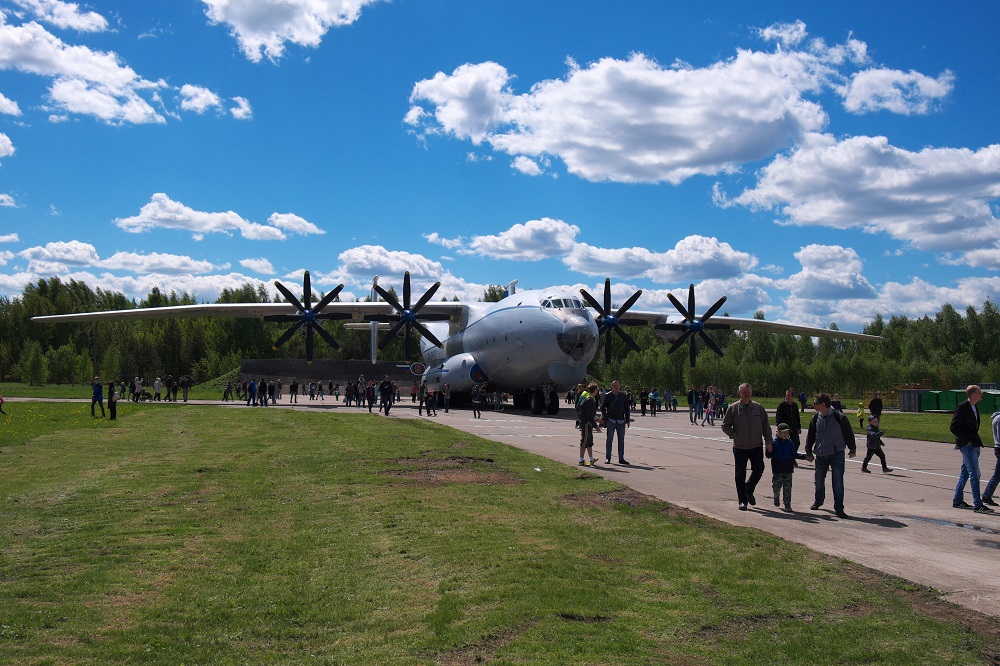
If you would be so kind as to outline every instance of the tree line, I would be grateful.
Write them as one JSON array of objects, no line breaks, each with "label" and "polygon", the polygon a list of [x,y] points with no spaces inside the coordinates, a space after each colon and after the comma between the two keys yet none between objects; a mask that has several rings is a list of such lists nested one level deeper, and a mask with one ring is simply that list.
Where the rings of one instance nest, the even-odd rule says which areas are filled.
[{"label": "tree line", "polygon": [[[653,330],[638,327],[628,330],[643,350],[635,353],[614,335],[612,364],[606,365],[600,352],[590,366],[590,375],[604,383],[616,378],[633,388],[685,390],[691,384],[716,385],[730,394],[741,381],[751,381],[758,395],[781,395],[787,387],[834,391],[853,396],[900,387],[954,388],[973,382],[996,382],[1000,374],[1000,308],[990,299],[978,310],[969,306],[963,315],[947,303],[933,317],[877,316],[862,331],[883,338],[877,343],[752,332],[715,331],[710,334],[726,354],[720,359],[699,340],[696,367],[690,369],[687,345],[671,355]],[[304,336],[295,336],[276,351],[271,345],[289,325],[254,319],[209,318],[44,324],[30,321],[32,316],[145,307],[162,307],[197,304],[189,294],[164,293],[155,288],[138,303],[119,293],[53,277],[27,286],[20,297],[0,297],[0,378],[9,381],[89,384],[94,374],[116,379],[189,374],[196,383],[217,377],[238,368],[243,358],[305,358]],[[342,322],[329,320],[323,324],[343,347],[336,351],[317,339],[314,358],[366,360],[369,356],[369,332],[344,329]],[[271,300],[264,286],[247,283],[238,289],[224,289],[215,303],[263,303]],[[379,354],[382,360],[403,361],[402,344],[393,344]],[[484,292],[483,301],[499,301],[503,288],[493,284]]]}]

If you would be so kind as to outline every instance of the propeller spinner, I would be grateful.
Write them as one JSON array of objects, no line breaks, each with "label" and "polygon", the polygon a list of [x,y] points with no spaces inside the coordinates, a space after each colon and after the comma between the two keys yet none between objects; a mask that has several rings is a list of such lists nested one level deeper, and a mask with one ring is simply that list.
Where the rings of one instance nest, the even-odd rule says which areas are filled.
[{"label": "propeller spinner", "polygon": [[350,319],[350,313],[332,313],[324,314],[320,311],[336,298],[345,285],[341,284],[328,293],[312,308],[312,297],[310,273],[306,270],[303,277],[303,298],[301,303],[291,291],[278,281],[274,283],[277,289],[296,310],[296,314],[282,315],[269,315],[264,317],[264,321],[281,322],[296,322],[272,344],[275,350],[290,339],[301,327],[305,326],[306,350],[306,363],[313,363],[313,332],[317,332],[333,349],[339,349],[340,345],[321,325],[320,320]]},{"label": "propeller spinner", "polygon": [[584,289],[580,290],[581,295],[600,315],[597,319],[599,336],[605,336],[605,364],[611,364],[611,331],[617,333],[634,351],[641,351],[640,346],[620,326],[635,326],[647,324],[645,320],[637,319],[623,319],[622,315],[635,303],[642,294],[642,290],[636,291],[616,312],[612,313],[610,278],[605,280],[603,308],[595,298]]},{"label": "propeller spinner", "polygon": [[366,315],[365,319],[369,321],[387,322],[396,322],[394,326],[381,338],[377,346],[380,351],[389,345],[400,330],[404,330],[404,359],[410,359],[409,340],[410,330],[415,329],[420,332],[422,336],[430,341],[439,348],[444,346],[419,320],[430,321],[447,321],[451,317],[446,314],[432,314],[418,315],[419,312],[433,296],[440,286],[440,282],[435,282],[411,308],[410,272],[406,271],[404,275],[402,304],[389,292],[380,287],[377,283],[373,285],[374,290],[387,302],[393,307],[396,313],[385,315]]},{"label": "propeller spinner", "polygon": [[724,352],[704,331],[730,328],[724,324],[711,324],[707,322],[727,300],[726,296],[722,297],[699,318],[695,314],[696,310],[694,287],[692,283],[689,287],[688,308],[684,307],[673,295],[668,293],[668,297],[671,302],[684,318],[683,323],[667,323],[655,324],[654,329],[665,330],[684,331],[668,350],[668,353],[672,353],[682,346],[685,342],[689,342],[690,350],[690,366],[695,368],[696,353],[695,334],[701,337],[705,344],[722,358]]}]

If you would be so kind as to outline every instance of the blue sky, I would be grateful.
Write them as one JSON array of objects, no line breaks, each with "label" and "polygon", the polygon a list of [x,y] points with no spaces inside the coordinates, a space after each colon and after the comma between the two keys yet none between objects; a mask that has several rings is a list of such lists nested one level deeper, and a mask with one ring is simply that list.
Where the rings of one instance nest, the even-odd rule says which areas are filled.
[{"label": "blue sky", "polygon": [[441,279],[441,296],[476,300],[488,284],[599,289],[610,276],[618,301],[642,287],[638,310],[671,309],[668,291],[682,297],[694,282],[702,309],[725,293],[729,315],[748,316],[762,308],[767,319],[858,330],[877,313],[922,317],[948,302],[960,308],[1000,299],[1000,145],[997,120],[1000,107],[1000,5],[994,2],[827,3],[722,1],[713,3],[407,0],[195,0],[71,3],[60,0],[0,0],[0,295],[18,296],[27,283],[54,275],[141,298],[154,286],[213,301],[221,289],[251,281],[296,283],[307,269],[320,291],[345,282],[347,298],[367,295],[372,276],[398,289],[405,269],[419,288]]}]

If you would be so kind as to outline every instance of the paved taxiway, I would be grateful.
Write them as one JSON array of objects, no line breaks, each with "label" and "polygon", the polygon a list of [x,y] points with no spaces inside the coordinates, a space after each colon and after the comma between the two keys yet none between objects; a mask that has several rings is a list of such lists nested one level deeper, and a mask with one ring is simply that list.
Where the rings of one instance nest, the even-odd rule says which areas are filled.
[{"label": "paved taxiway", "polygon": [[[804,461],[794,476],[792,502],[794,513],[785,514],[772,504],[770,461],[756,493],[757,505],[744,512],[737,510],[731,443],[719,427],[691,426],[686,410],[636,418],[626,434],[626,458],[632,465],[603,465],[605,433],[595,434],[595,453],[603,461],[591,470],[647,494],[731,524],[758,528],[787,540],[940,590],[942,598],[993,616],[1000,616],[1000,513],[984,515],[953,508],[951,501],[962,460],[951,444],[884,438],[891,473],[883,474],[875,457],[870,475],[860,472],[866,442],[857,438],[859,457],[847,460],[845,508],[851,519],[843,520],[834,516],[828,476],[826,505],[816,511],[808,510],[814,499],[813,466]],[[568,408],[558,417],[530,416],[523,412],[483,412],[483,419],[472,419],[469,411],[440,412],[433,420],[496,441],[506,443],[572,466],[578,461],[579,436]],[[992,449],[986,448],[981,459],[986,483],[995,463]],[[882,426],[891,432],[893,414],[887,413]],[[967,489],[966,502],[972,503]]]},{"label": "paved taxiway", "polygon": [[[808,510],[813,500],[813,465],[803,464],[794,475],[792,515],[773,507],[769,463],[756,493],[757,505],[744,513],[737,509],[731,444],[718,427],[691,426],[686,410],[636,418],[626,435],[626,456],[630,466],[600,464],[588,469],[639,491],[731,524],[758,528],[787,540],[940,590],[942,598],[996,617],[1000,612],[1000,513],[982,515],[950,506],[961,459],[951,444],[884,438],[891,473],[883,474],[874,458],[871,475],[860,472],[865,440],[857,438],[859,457],[847,460],[845,509],[852,519],[842,520],[833,515],[831,490],[827,479],[827,503],[819,511]],[[571,408],[565,407],[559,416],[531,416],[524,412],[483,412],[483,419],[473,419],[470,410],[439,411],[433,421],[516,447],[571,466],[577,464],[579,433],[574,427]],[[341,413],[367,412],[332,401],[304,401],[291,406],[300,410],[320,410]],[[406,399],[392,408],[392,418],[418,418],[416,406]],[[995,462],[992,449],[985,449],[981,459],[986,483]],[[595,453],[604,460],[604,432],[595,435]],[[213,404],[245,409],[240,403],[194,400],[187,404]],[[893,413],[886,413],[882,426],[891,433]]]}]

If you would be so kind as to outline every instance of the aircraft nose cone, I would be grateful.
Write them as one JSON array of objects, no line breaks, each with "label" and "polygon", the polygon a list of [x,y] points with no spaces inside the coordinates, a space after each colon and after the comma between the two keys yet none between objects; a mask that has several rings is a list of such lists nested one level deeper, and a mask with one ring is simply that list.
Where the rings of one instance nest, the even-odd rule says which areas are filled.
[{"label": "aircraft nose cone", "polygon": [[563,330],[557,336],[557,342],[561,350],[574,360],[579,360],[592,349],[596,341],[596,326],[590,321],[582,317],[571,317],[564,322]]}]

